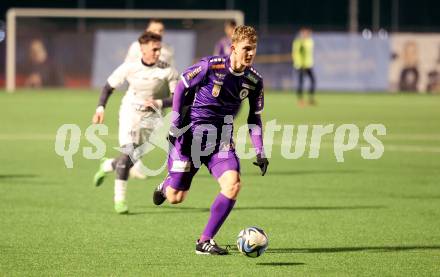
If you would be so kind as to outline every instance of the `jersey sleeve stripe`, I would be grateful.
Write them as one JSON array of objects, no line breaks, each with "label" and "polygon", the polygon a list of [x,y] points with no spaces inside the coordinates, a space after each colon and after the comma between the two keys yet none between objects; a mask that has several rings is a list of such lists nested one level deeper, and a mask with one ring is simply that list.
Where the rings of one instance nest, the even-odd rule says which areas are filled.
[{"label": "jersey sleeve stripe", "polygon": [[183,75],[181,75],[181,78],[186,88],[189,88],[189,85]]}]

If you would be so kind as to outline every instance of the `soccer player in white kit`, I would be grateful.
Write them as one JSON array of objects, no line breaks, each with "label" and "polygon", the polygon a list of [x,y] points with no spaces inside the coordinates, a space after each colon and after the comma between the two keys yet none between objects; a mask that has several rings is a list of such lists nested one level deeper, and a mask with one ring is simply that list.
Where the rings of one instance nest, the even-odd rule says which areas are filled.
[{"label": "soccer player in white kit", "polygon": [[[163,37],[164,36],[165,28],[163,22],[157,19],[151,19],[146,27],[145,32],[150,32],[155,33]],[[161,54],[160,55],[160,60],[174,66],[174,49],[167,44],[162,42]],[[129,48],[124,62],[136,61],[141,58],[140,49],[140,45],[138,41],[134,41]]]},{"label": "soccer player in white kit", "polygon": [[[175,64],[174,59],[174,52],[173,48],[166,43],[162,42],[162,46],[160,56],[160,60],[172,66]],[[125,62],[137,61],[141,59],[141,49],[139,41],[134,41],[129,48],[129,49],[125,58]],[[162,21],[158,19],[150,19],[146,28],[144,32],[150,32],[155,33],[163,37],[165,31],[165,27]],[[142,165],[142,161],[138,160],[135,164],[130,171],[130,177],[140,179],[145,179],[146,175],[141,171]],[[169,92],[166,87],[161,90],[162,95],[169,95]]]},{"label": "soccer player in white kit", "polygon": [[159,90],[166,84],[173,93],[178,80],[178,74],[176,70],[168,64],[159,59],[161,48],[161,36],[151,32],[145,32],[138,39],[140,45],[141,56],[137,61],[129,62],[125,62],[116,69],[110,76],[102,91],[96,111],[93,117],[93,124],[103,124],[105,107],[109,97],[115,88],[122,85],[126,80],[129,84],[128,90],[122,100],[119,112],[119,145],[124,151],[118,158],[112,159],[103,159],[99,169],[94,178],[94,184],[97,186],[101,185],[107,173],[114,171],[116,172],[114,196],[115,211],[121,214],[128,213],[128,207],[126,198],[127,184],[130,169],[136,161],[131,160],[136,156],[132,151],[137,147],[148,141],[149,137],[154,128],[153,124],[147,124],[155,120],[145,120],[145,118],[152,119],[159,114],[155,111],[159,111],[163,108],[171,106],[172,102],[172,96],[164,99],[158,99]]}]

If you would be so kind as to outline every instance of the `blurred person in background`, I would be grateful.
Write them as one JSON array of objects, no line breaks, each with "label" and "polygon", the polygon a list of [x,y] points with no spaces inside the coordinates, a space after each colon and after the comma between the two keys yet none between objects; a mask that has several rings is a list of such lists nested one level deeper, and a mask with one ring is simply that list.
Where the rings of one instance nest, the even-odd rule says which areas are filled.
[{"label": "blurred person in background", "polygon": [[[131,62],[140,60],[142,57],[141,49],[140,45],[138,41],[134,41],[129,48],[125,60]],[[144,32],[151,32],[159,35],[163,37],[165,32],[165,27],[162,21],[157,19],[151,19],[148,24]],[[172,66],[174,65],[174,51],[171,46],[167,44],[162,42],[161,54],[160,55],[160,60],[169,64]]]},{"label": "blurred person in background", "polygon": [[231,47],[232,43],[231,39],[235,28],[237,25],[235,20],[229,20],[225,22],[224,27],[225,36],[218,41],[215,46],[214,51],[214,55],[223,56],[227,56],[231,54]]},{"label": "blurred person in background", "polygon": [[315,105],[316,101],[314,97],[316,83],[314,74],[313,69],[313,60],[314,42],[311,36],[312,32],[310,28],[301,28],[298,36],[294,40],[292,44],[292,56],[293,64],[295,68],[298,72],[298,86],[297,90],[298,104],[301,107],[305,106],[305,103],[303,99],[303,91],[304,75],[308,76],[310,80],[309,97],[309,105]]},{"label": "blurred person in background", "polygon": [[[125,59],[125,62],[132,62],[141,60],[142,56],[140,42],[136,41],[131,44]],[[172,47],[162,42],[162,46],[160,54],[160,60],[170,65],[170,66],[174,66],[174,51]],[[151,32],[159,35],[163,37],[165,31],[165,27],[162,21],[157,19],[151,19],[148,24],[144,32]],[[146,175],[142,173],[142,162],[139,160],[132,168],[130,172],[130,177],[140,179],[145,179]],[[166,95],[170,95],[170,92],[167,87],[163,87],[160,94]]]},{"label": "blurred person in background", "polygon": [[419,72],[418,66],[419,58],[418,48],[415,41],[409,40],[411,41],[406,41],[403,47],[402,59],[403,61],[403,66],[400,73],[399,82],[399,90],[403,92],[418,92]]},{"label": "blurred person in background", "polygon": [[63,77],[58,67],[48,58],[48,54],[45,45],[41,39],[35,39],[30,42],[29,49],[29,64],[25,70],[26,77],[25,82],[25,86],[34,88],[63,86]]},{"label": "blurred person in background", "polygon": [[440,63],[438,63],[435,67],[435,68],[428,72],[428,83],[426,89],[427,92],[430,93],[440,93]]}]

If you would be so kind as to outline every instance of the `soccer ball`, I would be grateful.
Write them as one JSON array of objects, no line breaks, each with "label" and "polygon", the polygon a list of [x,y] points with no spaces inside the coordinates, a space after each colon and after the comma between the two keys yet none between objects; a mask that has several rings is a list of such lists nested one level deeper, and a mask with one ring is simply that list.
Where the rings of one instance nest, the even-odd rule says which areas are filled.
[{"label": "soccer ball", "polygon": [[237,239],[237,246],[239,251],[246,256],[254,258],[258,257],[264,253],[268,246],[268,238],[265,232],[261,229],[257,227],[251,227],[241,230]]}]

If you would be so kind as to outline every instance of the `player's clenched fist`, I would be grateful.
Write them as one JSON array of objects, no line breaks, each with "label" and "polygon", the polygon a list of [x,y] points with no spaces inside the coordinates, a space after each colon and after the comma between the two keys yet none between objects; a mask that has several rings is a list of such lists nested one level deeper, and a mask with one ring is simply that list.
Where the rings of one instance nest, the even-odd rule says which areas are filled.
[{"label": "player's clenched fist", "polygon": [[104,107],[100,106],[96,109],[96,111],[93,117],[92,122],[94,124],[102,124],[104,120]]}]

